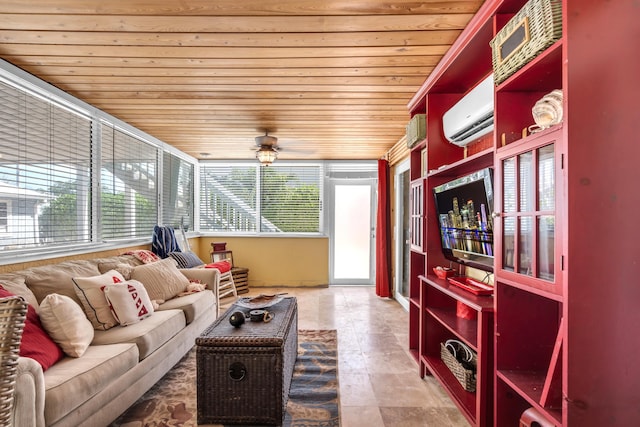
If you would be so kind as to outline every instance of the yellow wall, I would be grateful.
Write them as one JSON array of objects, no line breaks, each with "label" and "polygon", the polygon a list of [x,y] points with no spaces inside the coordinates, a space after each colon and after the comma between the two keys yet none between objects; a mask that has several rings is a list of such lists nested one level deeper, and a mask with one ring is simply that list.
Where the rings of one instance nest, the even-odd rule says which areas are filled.
[{"label": "yellow wall", "polygon": [[307,287],[316,286],[326,286],[329,281],[329,239],[325,237],[298,237],[292,238],[276,237],[200,237],[197,248],[193,243],[191,248],[204,260],[208,260],[212,242],[226,242],[226,249],[233,252],[234,266],[249,268],[248,281],[249,287],[282,286],[303,286]]},{"label": "yellow wall", "polygon": [[[328,238],[324,237],[305,238],[235,237],[202,237],[189,240],[191,249],[205,262],[209,262],[210,258],[211,242],[227,242],[226,249],[233,251],[234,265],[249,269],[248,282],[249,287],[282,286],[326,286],[329,281],[329,255]],[[129,248],[125,248],[82,254],[0,266],[0,273],[14,271],[36,266],[56,263],[67,260],[100,258],[118,255],[132,249],[150,249],[150,245],[142,245]]]}]

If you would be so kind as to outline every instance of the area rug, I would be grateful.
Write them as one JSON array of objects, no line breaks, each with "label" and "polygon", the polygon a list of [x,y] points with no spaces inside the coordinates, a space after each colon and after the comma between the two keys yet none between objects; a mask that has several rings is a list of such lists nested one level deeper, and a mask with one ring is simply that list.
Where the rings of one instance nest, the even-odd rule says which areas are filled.
[{"label": "area rug", "polygon": [[[298,355],[295,365],[286,414],[283,427],[336,427],[340,425],[339,401],[337,371],[337,335],[335,330],[300,330],[298,337]],[[180,362],[111,425],[111,427],[168,427],[172,426],[189,427],[197,427],[196,377],[195,346]]]}]

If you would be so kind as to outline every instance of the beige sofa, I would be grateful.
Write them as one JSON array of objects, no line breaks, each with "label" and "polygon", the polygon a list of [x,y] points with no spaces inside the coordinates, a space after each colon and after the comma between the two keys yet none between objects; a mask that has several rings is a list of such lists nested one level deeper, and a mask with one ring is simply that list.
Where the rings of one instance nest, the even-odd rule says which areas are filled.
[{"label": "beige sofa", "polygon": [[[158,306],[152,315],[137,323],[125,326],[118,325],[106,330],[96,330],[90,345],[80,357],[65,357],[43,372],[41,365],[32,359],[20,357],[14,404],[14,423],[15,427],[32,426],[104,426],[113,421],[139,398],[181,359],[193,346],[196,338],[216,317],[216,291],[220,275],[217,269],[186,269],[178,270],[188,278],[207,285],[207,290],[173,298]],[[112,264],[136,266],[143,264],[131,255],[116,257],[83,261],[68,261],[0,275],[0,283],[9,291],[21,295],[35,307],[50,293],[68,296],[82,306],[74,287],[73,278],[99,275]]]}]

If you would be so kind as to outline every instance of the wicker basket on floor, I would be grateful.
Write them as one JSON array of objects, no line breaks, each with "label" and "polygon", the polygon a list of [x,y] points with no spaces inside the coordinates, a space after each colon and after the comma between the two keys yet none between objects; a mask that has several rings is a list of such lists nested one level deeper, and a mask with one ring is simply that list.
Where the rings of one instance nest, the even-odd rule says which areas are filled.
[{"label": "wicker basket on floor", "polygon": [[0,426],[11,425],[11,413],[13,402],[15,381],[17,373],[17,369],[20,343],[25,322],[27,309],[27,304],[22,297],[13,296],[9,297],[0,298]]},{"label": "wicker basket on floor", "polygon": [[[475,352],[469,350],[473,355],[469,363],[472,365],[472,369],[468,369],[450,352],[445,343],[441,343],[441,358],[445,364],[465,390],[471,392],[475,392],[476,388],[476,376],[477,356]],[[456,343],[464,345],[457,340]]]}]

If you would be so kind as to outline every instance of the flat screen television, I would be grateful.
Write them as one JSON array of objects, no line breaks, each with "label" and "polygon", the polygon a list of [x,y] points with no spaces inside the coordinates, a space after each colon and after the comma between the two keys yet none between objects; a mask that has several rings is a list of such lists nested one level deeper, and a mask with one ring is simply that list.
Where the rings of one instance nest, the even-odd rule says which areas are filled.
[{"label": "flat screen television", "polygon": [[493,193],[493,174],[491,168],[485,168],[433,188],[436,210],[440,232],[442,248],[445,258],[464,265],[492,272],[494,258],[492,213],[494,200]]}]

